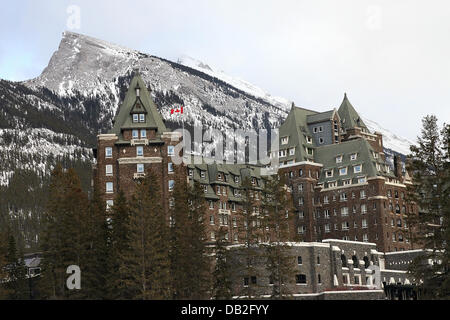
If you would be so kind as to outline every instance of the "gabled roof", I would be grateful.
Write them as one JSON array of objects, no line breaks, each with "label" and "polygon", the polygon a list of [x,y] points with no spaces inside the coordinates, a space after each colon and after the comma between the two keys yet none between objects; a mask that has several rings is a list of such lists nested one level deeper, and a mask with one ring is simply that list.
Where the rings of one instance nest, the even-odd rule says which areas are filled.
[{"label": "gabled roof", "polygon": [[[379,175],[393,177],[393,173],[386,173],[377,170],[376,163],[383,163],[382,159],[375,159],[373,155],[373,150],[368,141],[361,138],[336,144],[325,145],[316,149],[315,156],[315,161],[323,164],[323,169],[318,182],[324,182],[347,179],[353,179],[361,176],[374,177]],[[362,173],[354,173],[353,166],[362,164]],[[338,168],[347,167],[347,175],[339,176]],[[327,178],[325,176],[325,171],[333,169],[334,171],[333,177]],[[336,163],[336,157],[342,155],[342,163]],[[350,160],[350,155],[356,153],[357,155],[356,160]]]},{"label": "gabled roof", "polygon": [[[154,102],[142,78],[138,72],[135,72],[130,84],[124,100],[120,106],[114,122],[114,127],[108,132],[118,135],[120,140],[122,137],[122,129],[156,129],[158,136],[167,130]],[[145,122],[141,123],[132,123],[132,113],[146,113]],[[140,93],[139,97],[136,96],[136,88],[140,88]]]},{"label": "gabled roof", "polygon": [[321,122],[329,121],[333,119],[333,116],[336,110],[334,109],[329,111],[328,111],[310,115],[307,115],[307,123],[309,124]]},{"label": "gabled roof", "polygon": [[346,94],[344,94],[344,98],[338,110],[338,113],[341,119],[341,123],[342,127],[346,129],[358,127],[367,129],[367,128],[363,121],[352,105],[348,99]]},{"label": "gabled roof", "polygon": [[279,129],[279,134],[280,138],[287,136],[289,136],[288,144],[282,145],[280,141],[279,149],[282,150],[287,148],[291,148],[295,147],[295,156],[288,156],[284,159],[289,160],[294,159],[295,162],[305,161],[308,157],[311,161],[314,157],[307,155],[304,149],[305,146],[312,148],[316,147],[312,144],[307,143],[305,136],[312,136],[307,125],[307,116],[319,114],[317,112],[292,105],[291,110],[286,119]]}]

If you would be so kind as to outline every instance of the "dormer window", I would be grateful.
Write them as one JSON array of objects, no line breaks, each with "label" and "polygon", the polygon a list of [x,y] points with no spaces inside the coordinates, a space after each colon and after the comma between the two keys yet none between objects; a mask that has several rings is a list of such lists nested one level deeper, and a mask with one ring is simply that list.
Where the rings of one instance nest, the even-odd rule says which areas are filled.
[{"label": "dormer window", "polygon": [[336,163],[342,163],[343,156],[341,155],[340,155],[336,157]]},{"label": "dormer window", "polygon": [[133,114],[133,122],[135,123],[139,122],[139,115],[137,114]]},{"label": "dormer window", "polygon": [[327,170],[326,172],[326,176],[327,178],[332,177],[333,177],[333,170]]},{"label": "dormer window", "polygon": [[312,144],[312,138],[308,136],[304,136],[306,137],[306,140],[308,144]]},{"label": "dormer window", "polygon": [[358,165],[354,166],[354,173],[360,173],[362,170],[362,165]]},{"label": "dormer window", "polygon": [[339,169],[339,174],[342,175],[347,175],[347,167],[343,167]]},{"label": "dormer window", "polygon": [[145,123],[145,114],[139,114],[139,122],[143,123],[144,121]]},{"label": "dormer window", "polygon": [[352,161],[357,159],[357,153],[352,154],[350,156],[350,160],[352,160]]},{"label": "dormer window", "polygon": [[282,137],[281,140],[281,144],[287,144],[289,139],[289,138],[287,135],[286,137]]}]

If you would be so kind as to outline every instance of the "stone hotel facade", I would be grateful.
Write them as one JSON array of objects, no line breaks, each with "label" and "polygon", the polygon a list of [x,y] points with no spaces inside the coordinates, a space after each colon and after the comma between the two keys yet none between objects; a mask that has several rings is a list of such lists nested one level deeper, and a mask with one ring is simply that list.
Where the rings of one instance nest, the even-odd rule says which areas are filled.
[{"label": "stone hotel facade", "polygon": [[[279,150],[270,156],[279,158],[280,165],[279,174],[287,176],[288,188],[294,201],[295,217],[292,228],[302,241],[317,242],[330,238],[375,243],[378,250],[383,252],[413,249],[413,245],[409,239],[411,231],[406,222],[407,215],[418,213],[416,206],[406,201],[406,187],[411,181],[404,167],[404,161],[400,155],[389,162],[384,152],[382,134],[370,132],[345,95],[340,108],[322,112],[314,111],[292,106],[288,116],[279,129],[280,139]],[[113,128],[106,134],[98,134],[98,145],[95,152],[94,178],[108,207],[112,205],[119,189],[123,190],[129,198],[134,191],[136,181],[150,168],[158,175],[164,204],[164,210],[168,213],[171,201],[175,172],[182,172],[191,184],[196,180],[203,186],[208,204],[207,221],[207,239],[214,241],[220,226],[228,229],[227,239],[233,244],[239,244],[238,221],[242,201],[241,190],[244,179],[248,177],[253,186],[254,214],[259,214],[263,187],[268,177],[261,175],[262,167],[257,165],[239,164],[206,163],[183,165],[178,171],[172,160],[175,152],[174,148],[182,139],[179,133],[172,132],[167,129],[149,91],[139,74],[134,75],[124,100],[115,118]],[[259,242],[268,241],[267,236],[261,235]]]}]

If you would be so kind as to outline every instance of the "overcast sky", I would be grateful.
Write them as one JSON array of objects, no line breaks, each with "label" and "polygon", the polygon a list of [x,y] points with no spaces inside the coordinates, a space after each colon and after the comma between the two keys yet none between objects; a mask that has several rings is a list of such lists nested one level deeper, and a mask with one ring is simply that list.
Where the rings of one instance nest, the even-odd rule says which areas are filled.
[{"label": "overcast sky", "polygon": [[[385,0],[367,0],[252,1],[248,0],[232,1],[206,0],[110,1],[22,0],[3,3],[0,12],[0,78],[11,80],[25,80],[39,75],[58,46],[64,30],[74,31],[175,61],[182,55],[190,56],[259,86],[271,94],[293,100],[297,105],[321,111],[339,106],[345,91],[352,103],[362,115],[375,121],[397,134],[413,139],[418,135],[422,116],[433,113],[443,122],[450,122],[450,1]],[[74,18],[73,4],[80,10],[79,26]]]}]

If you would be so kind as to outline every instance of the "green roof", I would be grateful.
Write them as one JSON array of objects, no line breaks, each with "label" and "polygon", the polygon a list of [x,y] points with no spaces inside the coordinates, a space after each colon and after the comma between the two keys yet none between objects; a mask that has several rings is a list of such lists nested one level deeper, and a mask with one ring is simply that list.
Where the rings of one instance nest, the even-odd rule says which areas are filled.
[{"label": "green roof", "polygon": [[306,161],[307,159],[312,160],[313,156],[307,154],[304,148],[307,146],[313,149],[315,145],[307,143],[305,135],[312,137],[307,125],[307,116],[319,114],[317,112],[292,105],[291,110],[286,119],[279,129],[279,137],[281,138],[289,136],[289,140],[287,144],[281,144],[280,140],[279,150],[283,150],[295,147],[295,155],[290,157],[288,151],[286,157],[280,161],[290,160],[294,160],[294,162]]},{"label": "green roof", "polygon": [[[122,136],[122,130],[127,129],[157,129],[157,135],[160,135],[167,130],[154,102],[143,80],[138,72],[135,72],[130,84],[124,100],[119,109],[114,121],[114,127],[108,132],[118,135],[120,140]],[[145,118],[145,122],[133,123],[132,118],[132,113],[141,113],[146,114]],[[136,94],[136,88],[141,90],[138,98]]]},{"label": "green roof", "polygon": [[[375,159],[373,155],[374,152],[368,141],[362,138],[357,139],[335,144],[326,145],[316,149],[315,157],[315,161],[323,164],[323,169],[319,178],[319,183],[341,180],[354,179],[363,176],[369,177],[384,176],[394,177],[393,173],[388,173],[377,170],[376,163],[384,163],[379,159]],[[353,166],[362,164],[362,171],[359,173],[354,173]],[[347,174],[340,176],[338,170],[342,167],[347,167]],[[324,173],[329,170],[333,170],[333,176],[327,178]],[[337,164],[336,160],[336,156],[342,156],[342,162]],[[351,160],[350,155],[357,153],[356,160]]]},{"label": "green roof", "polygon": [[367,128],[363,121],[352,105],[348,99],[346,94],[344,94],[344,98],[338,110],[338,114],[339,114],[341,120],[341,124],[344,129],[346,129],[358,127],[363,128],[367,130]]},{"label": "green roof", "polygon": [[328,111],[310,115],[307,115],[307,123],[310,124],[314,123],[327,121],[332,120],[335,111],[334,109],[329,111]]}]

